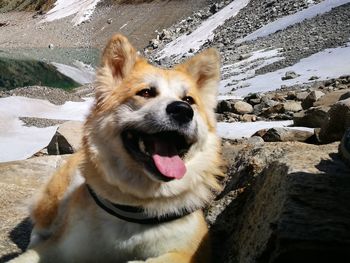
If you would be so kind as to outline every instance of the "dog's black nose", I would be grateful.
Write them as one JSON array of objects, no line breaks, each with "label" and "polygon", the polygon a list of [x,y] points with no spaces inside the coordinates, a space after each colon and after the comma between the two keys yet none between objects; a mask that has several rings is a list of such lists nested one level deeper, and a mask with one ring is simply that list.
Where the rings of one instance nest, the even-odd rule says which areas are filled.
[{"label": "dog's black nose", "polygon": [[167,106],[166,111],[172,118],[180,124],[185,124],[191,121],[193,117],[194,113],[193,110],[189,104],[185,102],[179,101],[174,101]]}]

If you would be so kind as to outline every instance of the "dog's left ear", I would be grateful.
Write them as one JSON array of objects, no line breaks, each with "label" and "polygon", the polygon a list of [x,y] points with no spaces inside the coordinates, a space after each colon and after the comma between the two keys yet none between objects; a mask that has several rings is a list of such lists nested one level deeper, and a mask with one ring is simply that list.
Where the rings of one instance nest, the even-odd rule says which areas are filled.
[{"label": "dog's left ear", "polygon": [[131,45],[127,38],[120,34],[116,34],[110,39],[105,48],[103,52],[102,59],[101,67],[97,73],[96,79],[97,81],[97,89],[96,87],[97,96],[102,93],[110,91],[117,87],[126,76],[130,73],[134,66],[136,62],[138,57],[136,49]]},{"label": "dog's left ear", "polygon": [[211,110],[215,109],[217,102],[217,98],[218,84],[220,77],[220,59],[218,51],[215,49],[211,48],[204,51],[199,54],[194,56],[182,64],[176,67],[177,70],[183,71],[191,75],[194,79],[197,85],[201,99],[206,106]]}]

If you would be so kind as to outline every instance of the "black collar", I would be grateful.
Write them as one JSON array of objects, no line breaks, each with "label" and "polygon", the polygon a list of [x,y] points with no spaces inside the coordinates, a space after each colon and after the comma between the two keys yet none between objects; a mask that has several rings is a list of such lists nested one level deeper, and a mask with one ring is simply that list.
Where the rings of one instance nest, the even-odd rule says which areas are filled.
[{"label": "black collar", "polygon": [[86,184],[88,191],[94,200],[96,204],[108,213],[118,218],[129,222],[141,224],[158,224],[172,221],[178,219],[187,215],[192,212],[184,211],[180,214],[173,213],[171,214],[166,214],[159,217],[150,217],[142,207],[138,207],[122,205],[113,203],[97,195],[94,191],[90,186]]}]

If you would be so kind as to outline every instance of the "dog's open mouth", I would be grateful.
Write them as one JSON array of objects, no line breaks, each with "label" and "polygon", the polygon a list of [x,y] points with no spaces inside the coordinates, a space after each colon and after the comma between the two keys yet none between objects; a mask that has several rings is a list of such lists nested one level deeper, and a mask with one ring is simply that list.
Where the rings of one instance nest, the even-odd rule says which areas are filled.
[{"label": "dog's open mouth", "polygon": [[135,130],[124,130],[121,135],[124,146],[132,157],[137,161],[141,161],[149,172],[150,172],[158,179],[165,181],[169,181],[175,179],[180,179],[185,175],[186,171],[184,160],[183,160],[185,156],[192,144],[186,137],[175,131],[169,131],[149,134]]}]

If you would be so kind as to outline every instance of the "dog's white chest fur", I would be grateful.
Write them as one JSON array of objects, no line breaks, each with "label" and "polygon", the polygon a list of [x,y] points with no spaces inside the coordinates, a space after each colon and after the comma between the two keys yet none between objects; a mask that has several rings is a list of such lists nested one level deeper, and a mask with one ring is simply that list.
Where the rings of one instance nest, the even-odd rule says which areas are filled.
[{"label": "dog's white chest fur", "polygon": [[103,257],[103,262],[125,262],[133,260],[142,260],[159,255],[168,251],[170,247],[185,248],[190,245],[184,242],[186,235],[191,234],[196,229],[197,219],[194,214],[186,216],[186,218],[178,219],[176,223],[172,222],[154,225],[143,225],[127,222],[114,217],[97,207],[98,213],[94,218],[87,215],[85,211],[81,211],[81,214],[76,217],[75,221],[69,228],[69,233],[58,245],[58,251],[61,251],[65,262],[99,262]]}]

